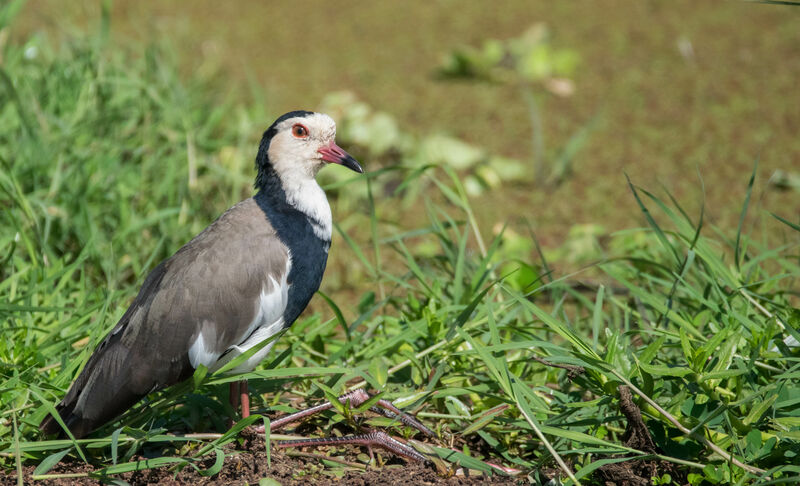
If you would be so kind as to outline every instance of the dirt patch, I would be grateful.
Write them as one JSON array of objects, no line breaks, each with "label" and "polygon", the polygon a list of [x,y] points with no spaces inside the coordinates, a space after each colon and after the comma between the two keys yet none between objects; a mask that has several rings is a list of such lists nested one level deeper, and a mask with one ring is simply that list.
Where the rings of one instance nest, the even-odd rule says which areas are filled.
[{"label": "dirt patch", "polygon": [[[604,465],[598,469],[599,478],[609,485],[632,486],[643,486],[652,485],[652,477],[658,477],[669,473],[673,481],[682,484],[686,483],[685,475],[679,471],[675,464],[660,460],[643,460],[633,459],[628,461]],[[627,422],[626,429],[622,437],[625,446],[649,453],[661,453],[653,440],[642,418],[641,411],[633,401],[629,388],[623,385],[618,388],[620,412],[626,417]]]},{"label": "dirt patch", "polygon": [[[130,473],[115,475],[106,479],[105,484],[120,479],[132,485],[176,485],[191,484],[195,486],[208,485],[250,484],[257,485],[260,479],[271,478],[285,486],[307,484],[312,481],[316,486],[341,485],[367,486],[372,485],[470,485],[485,484],[504,485],[527,484],[527,479],[485,475],[443,477],[431,465],[407,462],[394,458],[388,458],[388,463],[379,468],[361,470],[351,467],[332,468],[322,465],[325,451],[320,449],[309,449],[307,453],[273,448],[270,455],[271,465],[267,466],[267,457],[263,436],[243,431],[244,442],[239,450],[226,457],[223,468],[218,474],[209,477],[203,476],[191,467],[186,467],[178,472],[165,467]],[[89,473],[97,469],[80,461],[64,461],[52,469],[48,474],[59,475]],[[101,479],[82,477],[62,477],[35,482],[38,484],[60,486],[104,484]],[[12,485],[17,483],[16,475],[0,471],[0,485]],[[33,466],[25,466],[23,478],[26,484],[32,484]],[[355,464],[359,463],[356,456],[360,451],[353,448],[344,459]],[[212,457],[205,466],[210,467],[214,461]]]}]

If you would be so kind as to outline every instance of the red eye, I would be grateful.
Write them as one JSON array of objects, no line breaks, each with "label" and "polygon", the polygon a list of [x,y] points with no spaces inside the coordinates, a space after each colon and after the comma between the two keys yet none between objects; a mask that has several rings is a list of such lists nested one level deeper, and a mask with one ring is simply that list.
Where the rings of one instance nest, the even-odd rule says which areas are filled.
[{"label": "red eye", "polygon": [[292,128],[292,133],[294,137],[299,138],[304,138],[308,137],[308,130],[304,125],[300,124],[295,124]]}]

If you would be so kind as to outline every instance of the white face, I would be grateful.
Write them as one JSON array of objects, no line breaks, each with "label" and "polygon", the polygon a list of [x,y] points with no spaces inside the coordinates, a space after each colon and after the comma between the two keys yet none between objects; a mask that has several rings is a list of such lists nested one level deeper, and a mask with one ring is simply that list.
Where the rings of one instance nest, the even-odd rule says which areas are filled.
[{"label": "white face", "polygon": [[309,178],[313,179],[317,173],[325,164],[319,149],[335,140],[336,126],[332,118],[322,113],[315,113],[304,117],[296,117],[285,120],[277,126],[277,132],[271,140],[268,152],[268,156],[272,166],[280,178],[285,182],[301,179]]}]

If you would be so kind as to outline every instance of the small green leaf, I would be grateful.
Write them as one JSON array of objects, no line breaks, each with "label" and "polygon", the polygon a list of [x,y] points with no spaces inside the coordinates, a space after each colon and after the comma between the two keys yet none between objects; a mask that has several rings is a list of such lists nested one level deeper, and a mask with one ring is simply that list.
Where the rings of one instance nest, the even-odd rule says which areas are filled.
[{"label": "small green leaf", "polygon": [[491,422],[496,417],[502,414],[509,408],[509,404],[502,404],[486,411],[478,415],[475,421],[461,431],[461,435],[467,435],[476,432]]},{"label": "small green leaf", "polygon": [[681,346],[685,360],[689,363],[693,363],[694,354],[694,350],[690,342],[687,334],[684,328],[680,328],[679,333]]},{"label": "small green leaf", "polygon": [[458,415],[465,417],[471,417],[471,412],[468,406],[460,400],[454,396],[448,396],[444,399],[448,402],[453,405],[453,409],[454,408]]},{"label": "small green leaf", "polygon": [[215,447],[214,450],[216,457],[214,464],[208,469],[204,470],[198,470],[199,474],[203,476],[212,476],[220,472],[224,464],[225,454],[223,450],[219,447]]},{"label": "small green leaf", "polygon": [[338,396],[332,389],[323,384],[319,382],[315,382],[316,386],[317,386],[322,390],[325,397],[337,412],[346,417],[347,413],[346,405],[339,401]]},{"label": "small green leaf", "polygon": [[35,476],[46,474],[53,467],[65,456],[67,455],[72,448],[69,448],[52,454],[43,459],[41,463],[36,467],[32,474]]},{"label": "small green leaf", "polygon": [[201,385],[208,373],[208,369],[204,364],[199,364],[192,376],[193,389],[196,391]]},{"label": "small green leaf", "polygon": [[118,453],[119,437],[122,430],[122,426],[113,432],[111,438],[111,445],[112,462],[115,466],[118,461]]},{"label": "small green leaf", "polygon": [[639,365],[643,370],[652,375],[657,376],[665,376],[682,377],[694,373],[694,371],[688,367],[659,365],[648,365],[640,362]]},{"label": "small green leaf", "polygon": [[172,457],[161,457],[157,458],[141,460],[124,463],[103,468],[93,471],[90,475],[91,477],[102,478],[109,475],[118,474],[135,471],[139,471],[163,466],[171,464],[189,464],[188,460],[184,458]]},{"label": "small green leaf", "polygon": [[750,411],[743,421],[742,421],[744,425],[748,426],[757,422],[760,418],[773,404],[777,399],[779,395],[775,394],[768,397],[765,400],[757,402],[757,403]]},{"label": "small green leaf", "polygon": [[371,360],[369,371],[381,388],[385,386],[387,382],[388,378],[388,368],[385,362],[379,357],[376,357]]},{"label": "small green leaf", "polygon": [[498,470],[485,463],[484,462],[458,451],[433,446],[433,448],[436,454],[441,458],[467,468],[481,471],[485,473],[498,473]]}]

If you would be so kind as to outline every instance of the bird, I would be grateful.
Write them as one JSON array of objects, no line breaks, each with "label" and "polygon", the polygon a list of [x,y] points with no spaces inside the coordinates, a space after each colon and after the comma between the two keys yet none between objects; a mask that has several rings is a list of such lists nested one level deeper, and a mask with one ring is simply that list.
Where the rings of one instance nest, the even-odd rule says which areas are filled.
[{"label": "bird", "polygon": [[[237,374],[253,370],[268,354],[273,343],[261,343],[293,324],[320,287],[331,243],[332,215],[326,195],[315,179],[319,170],[329,164],[337,164],[359,173],[365,172],[357,160],[335,143],[336,124],[329,115],[299,109],[279,116],[263,134],[256,157],[255,195],[233,206],[170,257],[159,264],[147,275],[137,296],[118,322],[99,344],[55,410],[74,437],[81,439],[123,413],[149,394],[189,379],[202,364],[212,373],[255,346],[263,346],[230,371]],[[354,444],[378,445],[419,460],[412,449],[383,434],[372,433],[354,437]],[[376,410],[431,435],[430,429],[381,399]],[[243,418],[250,414],[247,381],[232,382],[230,400],[236,408],[240,399]],[[39,426],[44,434],[65,434],[55,417],[48,415]],[[342,395],[341,400],[360,404],[370,397],[364,391]],[[318,407],[289,416],[272,429],[326,407]]]},{"label": "bird", "polygon": [[[218,219],[149,273],[133,303],[96,349],[56,409],[74,437],[83,437],[121,414],[146,395],[188,379],[201,364],[213,371],[290,325],[297,319],[321,284],[331,242],[332,214],[326,195],[314,178],[322,167],[332,162],[363,174],[359,162],[335,143],[336,124],[328,115],[298,109],[280,116],[263,134],[256,158],[256,194],[226,210]],[[266,345],[232,371],[237,373],[252,370],[269,352],[271,345]],[[46,433],[58,432],[61,426],[49,415],[39,427]]]}]

